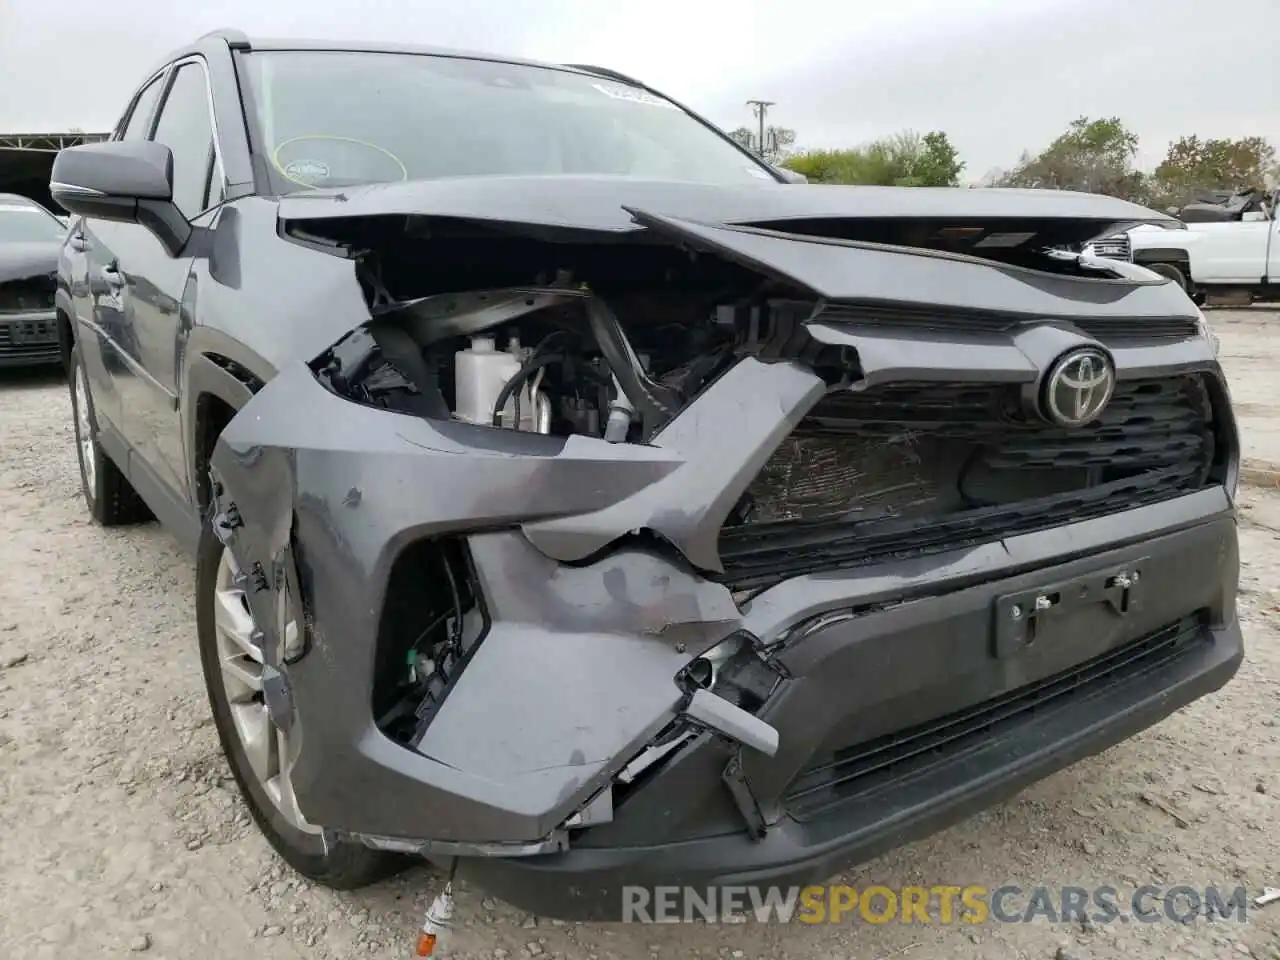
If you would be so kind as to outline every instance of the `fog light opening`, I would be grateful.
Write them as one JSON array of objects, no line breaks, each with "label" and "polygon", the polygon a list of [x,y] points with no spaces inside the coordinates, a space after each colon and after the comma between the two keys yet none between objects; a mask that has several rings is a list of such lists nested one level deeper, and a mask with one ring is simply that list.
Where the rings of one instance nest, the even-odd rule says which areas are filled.
[{"label": "fog light opening", "polygon": [[701,690],[712,693],[752,713],[761,708],[783,677],[778,666],[762,657],[755,639],[751,634],[740,631],[734,633],[684,666],[676,677],[677,684],[691,695]]}]

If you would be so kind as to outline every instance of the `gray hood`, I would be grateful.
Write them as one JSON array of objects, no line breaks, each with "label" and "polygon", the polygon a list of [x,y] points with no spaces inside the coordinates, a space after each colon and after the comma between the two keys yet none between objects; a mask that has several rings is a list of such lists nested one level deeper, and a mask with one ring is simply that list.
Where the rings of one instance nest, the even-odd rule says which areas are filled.
[{"label": "gray hood", "polygon": [[768,183],[734,186],[596,176],[546,176],[538,177],[473,177],[412,181],[310,191],[288,195],[280,200],[279,215],[285,221],[396,215],[418,215],[537,228],[627,234],[641,229],[627,209],[711,224],[778,226],[800,222],[905,221],[954,226],[1000,224],[1003,230],[1020,223],[1040,234],[1047,244],[1079,243],[1142,223],[1177,224],[1173,217],[1121,200],[1099,195],[1043,190],[870,187]]}]

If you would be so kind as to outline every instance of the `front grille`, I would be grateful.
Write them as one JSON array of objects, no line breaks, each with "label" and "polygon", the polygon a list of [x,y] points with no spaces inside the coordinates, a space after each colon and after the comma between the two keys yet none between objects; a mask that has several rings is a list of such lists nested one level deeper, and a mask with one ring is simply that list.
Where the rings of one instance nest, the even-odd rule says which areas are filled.
[{"label": "front grille", "polygon": [[863,799],[890,784],[922,775],[939,763],[954,761],[1004,736],[1016,735],[1018,727],[1044,711],[1078,703],[1110,687],[1148,674],[1187,654],[1205,640],[1200,618],[1191,616],[1056,675],[947,716],[870,741],[839,748],[804,770],[789,787],[783,800],[789,814],[802,820],[821,815],[835,805]]},{"label": "front grille", "polygon": [[43,363],[60,359],[60,348],[55,320],[38,320],[6,321],[0,317],[0,360],[7,365],[26,363]]},{"label": "front grille", "polygon": [[58,333],[55,318],[44,318],[0,321],[0,344],[17,347],[56,344],[58,340]]},{"label": "front grille", "polygon": [[[1006,333],[1028,323],[1042,324],[1055,318],[1036,318],[1033,322],[1021,317],[978,310],[949,310],[942,314],[935,310],[892,305],[876,306],[869,305],[831,304],[819,311],[814,320],[818,322],[847,323],[866,328],[883,327],[924,331]],[[1133,342],[1165,342],[1190,339],[1199,335],[1196,319],[1190,317],[1113,317],[1059,318],[1057,322],[1066,323],[1105,344],[1120,345]]]},{"label": "front grille", "polygon": [[1084,428],[1064,431],[1023,414],[1017,388],[1005,385],[895,384],[860,392],[829,393],[782,443],[753,482],[719,540],[725,581],[736,589],[759,589],[800,573],[852,566],[955,549],[1120,511],[1198,490],[1206,484],[1215,454],[1211,404],[1205,384],[1199,376],[1122,381],[1101,418]]},{"label": "front grille", "polygon": [[1119,234],[1114,236],[1095,241],[1090,246],[1094,255],[1098,257],[1129,262],[1132,260],[1131,241],[1127,234]]}]

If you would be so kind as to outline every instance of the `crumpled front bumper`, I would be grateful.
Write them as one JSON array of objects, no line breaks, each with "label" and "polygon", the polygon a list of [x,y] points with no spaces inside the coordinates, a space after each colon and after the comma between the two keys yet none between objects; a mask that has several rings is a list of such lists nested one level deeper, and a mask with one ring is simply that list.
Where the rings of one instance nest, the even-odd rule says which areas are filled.
[{"label": "crumpled front bumper", "polygon": [[[889,771],[877,784],[816,817],[804,818],[783,810],[760,841],[750,837],[715,795],[726,756],[711,742],[702,743],[646,788],[647,803],[630,823],[612,827],[619,839],[595,837],[565,853],[525,858],[478,858],[465,861],[459,873],[495,895],[531,913],[583,921],[627,920],[627,903],[655,910],[659,893],[679,886],[707,903],[710,890],[739,891],[739,908],[752,902],[740,894],[744,887],[793,889],[826,882],[840,871],[951,826],[1079,760],[1098,753],[1138,733],[1228,682],[1243,660],[1240,628],[1234,620],[1181,636],[1182,653],[1044,709],[983,736],[981,744],[966,744],[901,772]],[[873,721],[905,721],[911,712],[905,705],[869,702],[859,715]],[[941,623],[934,636],[939,653],[954,635]],[[806,727],[780,726],[784,743],[793,734],[804,740]],[[692,901],[677,896],[664,909],[686,910]],[[873,640],[891,645],[891,628]],[[908,655],[892,665],[909,672]]]},{"label": "crumpled front bumper", "polygon": [[[249,595],[270,661],[278,645],[286,585],[296,583],[308,606],[308,647],[271,693],[303,730],[292,782],[305,817],[327,828],[430,854],[481,853],[494,858],[474,867],[517,902],[547,877],[580,875],[600,896],[576,888],[582,911],[599,916],[620,877],[815,876],[842,858],[892,842],[1127,735],[1226,681],[1241,658],[1233,607],[1238,564],[1232,503],[1222,486],[1115,515],[937,555],[791,578],[745,601],[709,575],[721,570],[716,538],[727,515],[770,454],[824,392],[819,377],[796,363],[744,359],[644,446],[528,434],[422,419],[361,406],[328,392],[303,363],[288,367],[262,389],[225,429],[212,462],[224,539],[255,586]],[[787,799],[797,780],[828,752],[978,706],[1125,648],[1190,617],[1197,637],[1189,655],[1035,720],[1022,739],[996,740],[890,795],[878,820],[865,804],[840,804],[803,822]],[[489,625],[482,641],[415,749],[392,741],[376,727],[371,706],[375,644],[392,566],[405,547],[427,537],[464,534]],[[771,758],[704,731],[627,794],[609,822],[570,835],[565,824],[688,706],[676,676],[695,656],[745,630],[785,677],[759,715],[779,733],[779,750]],[[1084,339],[1060,325],[1025,330],[997,349],[959,342],[951,349],[828,327],[813,335],[855,344],[871,378],[909,367],[919,377],[1030,382],[1046,356]],[[1142,599],[1120,612],[1104,598],[1080,604],[1037,646],[1000,646],[992,613],[1011,595],[1114,577],[1131,569],[1143,573]],[[1221,376],[1205,342],[1184,342],[1112,350],[1121,377],[1196,370]],[[627,534],[653,530],[666,547]]]}]

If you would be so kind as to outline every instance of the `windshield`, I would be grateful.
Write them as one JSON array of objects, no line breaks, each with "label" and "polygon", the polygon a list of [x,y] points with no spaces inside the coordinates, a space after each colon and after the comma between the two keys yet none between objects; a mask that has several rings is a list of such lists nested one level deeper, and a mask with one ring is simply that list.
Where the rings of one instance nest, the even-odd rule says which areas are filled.
[{"label": "windshield", "polygon": [[66,229],[55,217],[40,208],[26,204],[19,204],[0,200],[0,243],[59,242],[63,239]]},{"label": "windshield", "polygon": [[257,116],[259,148],[267,155],[276,187],[282,192],[384,181],[487,175],[609,175],[733,184],[777,181],[742,150],[670,102],[628,84],[555,69],[460,58],[415,54],[337,51],[259,51],[246,55],[247,79]]}]

